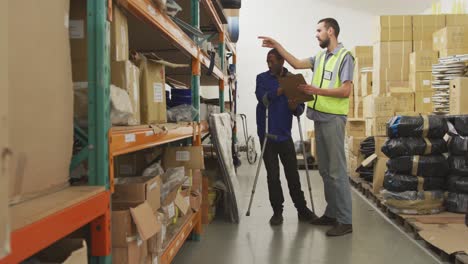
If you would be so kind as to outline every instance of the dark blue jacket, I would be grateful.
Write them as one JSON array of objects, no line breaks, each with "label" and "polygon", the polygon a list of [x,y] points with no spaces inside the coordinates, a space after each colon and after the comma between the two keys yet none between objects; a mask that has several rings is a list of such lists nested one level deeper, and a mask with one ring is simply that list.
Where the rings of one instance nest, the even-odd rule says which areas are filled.
[{"label": "dark blue jacket", "polygon": [[[257,133],[262,143],[265,133],[265,112],[266,108],[264,104],[265,99],[269,101],[269,133],[277,136],[276,142],[281,142],[291,138],[291,132],[293,115],[301,115],[304,110],[304,104],[299,105],[294,113],[289,109],[287,96],[283,95],[277,96],[277,90],[279,87],[278,79],[268,71],[257,75],[256,83],[256,96],[258,101],[256,114],[257,120]],[[284,77],[289,72],[285,67],[283,73]]]}]

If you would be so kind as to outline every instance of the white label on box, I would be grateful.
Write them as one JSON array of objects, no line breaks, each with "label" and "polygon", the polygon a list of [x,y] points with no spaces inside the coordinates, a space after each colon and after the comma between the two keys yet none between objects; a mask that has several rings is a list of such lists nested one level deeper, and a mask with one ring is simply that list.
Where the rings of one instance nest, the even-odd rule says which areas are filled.
[{"label": "white label on box", "polygon": [[126,36],[127,34],[126,29],[124,25],[121,25],[121,29],[120,27],[121,33],[121,43],[122,45],[126,45],[126,41],[127,37]]},{"label": "white label on box", "polygon": [[159,103],[163,103],[163,87],[161,83],[153,83],[154,97],[154,102]]},{"label": "white label on box", "polygon": [[429,80],[423,80],[423,85],[426,86],[430,86],[431,85],[431,81]]},{"label": "white label on box", "polygon": [[158,184],[159,183],[156,182],[152,183],[149,187],[149,189],[150,191],[156,188]]},{"label": "white label on box", "polygon": [[64,17],[64,24],[65,28],[67,28],[68,30],[69,26],[69,16],[67,12]]},{"label": "white label on box", "polygon": [[133,174],[133,170],[131,165],[120,165],[120,174],[129,175]]},{"label": "white label on box", "polygon": [[174,203],[172,203],[168,205],[168,214],[170,219],[174,217],[175,217],[175,207]]},{"label": "white label on box", "polygon": [[143,240],[139,238],[137,238],[137,246],[139,247],[143,244]]},{"label": "white label on box", "polygon": [[148,5],[147,10],[148,8],[148,12],[153,16],[156,16],[156,10],[152,7],[154,6]]},{"label": "white label on box", "polygon": [[125,143],[129,143],[137,141],[136,140],[136,135],[132,133],[133,134],[126,134],[125,137]]},{"label": "white label on box", "polygon": [[145,136],[153,136],[154,135],[154,131],[147,131],[146,133],[145,131]]},{"label": "white label on box", "polygon": [[190,161],[190,152],[188,151],[176,151],[176,161]]},{"label": "white label on box", "polygon": [[69,38],[72,39],[84,39],[84,21],[82,20],[69,20]]},{"label": "white label on box", "polygon": [[431,103],[431,98],[429,97],[427,98],[423,98],[423,100],[424,104],[428,104]]},{"label": "white label on box", "polygon": [[88,87],[88,82],[74,82],[73,84],[73,88],[76,89],[87,89]]}]

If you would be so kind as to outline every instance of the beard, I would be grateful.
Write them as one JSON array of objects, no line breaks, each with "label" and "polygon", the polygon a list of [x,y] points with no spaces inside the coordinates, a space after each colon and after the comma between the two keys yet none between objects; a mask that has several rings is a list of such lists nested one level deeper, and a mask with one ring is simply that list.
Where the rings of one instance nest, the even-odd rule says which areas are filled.
[{"label": "beard", "polygon": [[330,43],[330,39],[328,38],[322,41],[319,41],[319,44],[322,49],[323,49],[328,47]]}]

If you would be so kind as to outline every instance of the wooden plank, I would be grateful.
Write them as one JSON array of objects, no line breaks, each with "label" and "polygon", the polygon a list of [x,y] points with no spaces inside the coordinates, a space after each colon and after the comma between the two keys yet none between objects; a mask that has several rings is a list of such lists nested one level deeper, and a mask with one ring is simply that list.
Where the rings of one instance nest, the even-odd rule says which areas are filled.
[{"label": "wooden plank", "polygon": [[41,197],[18,204],[10,207],[12,231],[14,231],[31,224],[73,205],[86,200],[100,193],[105,191],[105,187],[87,186],[81,186],[79,187],[69,187],[63,190]]}]

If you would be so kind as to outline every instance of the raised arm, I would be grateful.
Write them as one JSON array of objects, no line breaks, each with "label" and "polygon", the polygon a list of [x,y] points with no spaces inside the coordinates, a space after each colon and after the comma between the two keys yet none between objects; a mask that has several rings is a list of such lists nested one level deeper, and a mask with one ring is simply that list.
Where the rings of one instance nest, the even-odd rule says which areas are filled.
[{"label": "raised arm", "polygon": [[262,47],[272,48],[276,49],[287,62],[295,69],[311,69],[313,65],[312,64],[310,60],[311,59],[302,59],[302,60],[297,58],[290,53],[279,43],[275,40],[269,37],[261,36],[260,35],[259,39],[263,40],[262,45]]}]

